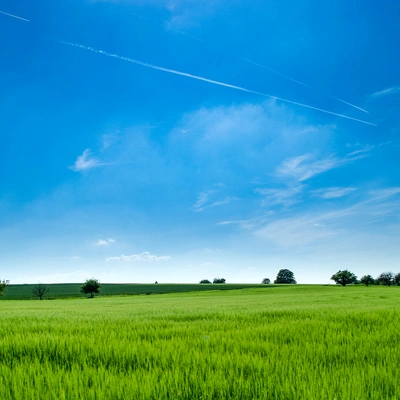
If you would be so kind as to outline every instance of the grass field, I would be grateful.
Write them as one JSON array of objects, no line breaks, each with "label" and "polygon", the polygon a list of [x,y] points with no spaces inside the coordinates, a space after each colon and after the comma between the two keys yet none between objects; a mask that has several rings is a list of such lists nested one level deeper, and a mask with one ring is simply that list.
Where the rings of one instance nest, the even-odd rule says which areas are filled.
[{"label": "grass field", "polygon": [[371,287],[305,286],[276,286],[273,290],[263,288],[166,294],[153,296],[104,297],[49,301],[1,301],[0,306],[0,399],[278,399],[400,399],[400,346],[400,287]]},{"label": "grass field", "polygon": [[[152,284],[102,284],[100,290],[100,296],[130,295],[155,294],[176,293],[198,291],[223,290],[228,290],[250,288],[270,288],[277,287],[272,285],[242,284]],[[52,284],[47,286],[50,290],[44,297],[44,299],[52,299],[80,297],[87,297],[87,295],[80,293],[81,284]],[[8,285],[6,289],[5,296],[0,296],[0,300],[14,300],[33,299],[37,298],[31,293],[36,284],[18,284],[16,285]]]}]

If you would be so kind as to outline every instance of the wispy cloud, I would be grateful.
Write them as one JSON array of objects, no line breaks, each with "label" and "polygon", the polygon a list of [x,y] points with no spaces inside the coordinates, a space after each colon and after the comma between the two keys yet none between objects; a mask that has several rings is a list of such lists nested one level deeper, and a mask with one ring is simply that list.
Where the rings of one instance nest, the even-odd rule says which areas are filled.
[{"label": "wispy cloud", "polygon": [[323,199],[330,199],[339,198],[347,195],[351,193],[356,190],[356,188],[350,187],[344,188],[346,187],[332,187],[328,188],[323,188],[311,191],[312,194]]},{"label": "wispy cloud", "polygon": [[111,244],[116,242],[115,239],[109,238],[105,239],[100,239],[94,244],[97,246],[107,246]]},{"label": "wispy cloud", "polygon": [[233,201],[238,200],[238,198],[230,196],[228,196],[221,200],[217,200],[212,202],[209,202],[210,198],[213,194],[219,192],[215,190],[208,190],[210,191],[200,193],[196,202],[193,207],[193,212],[198,212],[202,211],[207,208],[210,208],[219,206],[231,203]]},{"label": "wispy cloud", "polygon": [[244,58],[244,60],[252,64],[262,68],[266,69],[291,81],[317,91],[325,95],[326,96],[343,103],[366,113],[370,113],[368,111],[364,109],[346,101],[339,98],[326,93],[308,84],[294,79],[288,76],[270,68],[252,61],[246,58]]},{"label": "wispy cloud", "polygon": [[337,168],[362,158],[368,157],[368,153],[373,147],[368,148],[355,151],[348,154],[341,158],[332,155],[319,160],[315,160],[315,156],[311,154],[306,154],[299,156],[286,159],[277,169],[276,173],[277,177],[293,179],[294,181],[301,182],[305,181],[319,174],[323,173],[332,169]]},{"label": "wispy cloud", "polygon": [[82,49],[106,56],[129,62],[149,68],[169,73],[186,77],[233,89],[269,98],[294,105],[314,110],[342,118],[351,120],[369,125],[376,126],[376,124],[355,118],[342,114],[337,113],[306,104],[293,101],[275,96],[252,90],[242,87],[218,81],[195,75],[159,66],[148,63],[138,60],[122,56],[79,44],[60,40],[56,40],[58,43]]},{"label": "wispy cloud", "polygon": [[15,15],[7,13],[3,11],[0,11],[0,14],[4,14],[4,15],[12,17],[26,22],[30,22],[29,20]]},{"label": "wispy cloud", "polygon": [[102,165],[98,160],[92,157],[91,158],[91,154],[90,149],[86,149],[82,154],[82,155],[78,156],[73,166],[69,167],[72,171],[78,172],[86,170]]},{"label": "wispy cloud", "polygon": [[274,188],[256,189],[255,192],[265,197],[263,201],[262,200],[262,205],[267,206],[275,205],[279,204],[280,205],[289,206],[295,204],[300,198],[300,194],[302,193],[303,187],[302,185],[298,185],[290,187],[275,189]]},{"label": "wispy cloud", "polygon": [[133,262],[154,262],[167,261],[171,260],[171,256],[159,256],[153,255],[148,252],[144,252],[140,254],[135,254],[127,256],[123,255],[119,256],[106,258],[106,261],[114,261]]},{"label": "wispy cloud", "polygon": [[400,85],[396,86],[395,86],[379,91],[374,93],[368,96],[370,99],[374,99],[382,97],[393,94],[399,93],[400,91]]}]

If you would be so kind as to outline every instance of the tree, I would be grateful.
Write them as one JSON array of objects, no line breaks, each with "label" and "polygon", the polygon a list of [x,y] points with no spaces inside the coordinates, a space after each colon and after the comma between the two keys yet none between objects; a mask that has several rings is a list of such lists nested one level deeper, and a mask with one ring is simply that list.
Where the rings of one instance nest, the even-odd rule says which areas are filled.
[{"label": "tree", "polygon": [[9,284],[9,280],[0,280],[0,295],[3,295],[5,291],[7,285]]},{"label": "tree", "polygon": [[395,275],[394,280],[395,284],[398,286],[400,286],[400,273],[399,273]]},{"label": "tree", "polygon": [[211,280],[210,282],[208,279],[204,279],[200,281],[200,284],[211,284]]},{"label": "tree", "polygon": [[360,283],[361,283],[367,286],[372,285],[376,282],[375,281],[374,278],[370,275],[365,275],[360,279]]},{"label": "tree", "polygon": [[338,272],[333,275],[332,274],[331,280],[335,280],[336,284],[342,284],[340,285],[345,286],[348,284],[356,283],[357,281],[357,276],[353,273],[347,270],[339,270]]},{"label": "tree", "polygon": [[42,300],[44,295],[50,291],[50,290],[46,285],[39,283],[41,284],[36,285],[32,291],[33,294],[37,297],[39,297],[39,300]]},{"label": "tree", "polygon": [[90,294],[90,298],[93,298],[95,293],[96,294],[99,293],[99,290],[101,286],[99,281],[96,279],[93,278],[91,279],[86,280],[84,284],[82,284],[81,289],[80,289],[82,293],[89,294]]},{"label": "tree", "polygon": [[394,278],[395,280],[395,276],[393,272],[391,272],[387,271],[389,272],[384,272],[379,275],[377,279],[377,280],[379,283],[380,284],[386,285],[390,287],[391,285],[395,283]]},{"label": "tree", "polygon": [[271,282],[269,278],[264,278],[261,283],[262,284],[270,284]]},{"label": "tree", "polygon": [[278,273],[276,278],[274,282],[276,284],[295,284],[297,283],[295,279],[294,274],[293,272],[287,269],[281,269]]},{"label": "tree", "polygon": [[222,278],[215,278],[213,281],[214,284],[224,284],[226,283],[226,279]]}]

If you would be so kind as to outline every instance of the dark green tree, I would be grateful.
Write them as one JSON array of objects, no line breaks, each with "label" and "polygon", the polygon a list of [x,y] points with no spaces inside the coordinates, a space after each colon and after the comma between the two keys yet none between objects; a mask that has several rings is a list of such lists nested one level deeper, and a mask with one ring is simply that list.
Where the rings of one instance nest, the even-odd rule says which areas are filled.
[{"label": "dark green tree", "polygon": [[377,280],[379,283],[380,284],[389,286],[389,287],[395,283],[395,276],[393,272],[391,272],[387,271],[382,273],[378,276]]},{"label": "dark green tree", "polygon": [[0,280],[0,295],[3,295],[5,292],[6,287],[9,283],[9,280]]},{"label": "dark green tree", "polygon": [[211,280],[210,282],[208,279],[204,279],[200,281],[200,284],[211,284]]},{"label": "dark green tree", "polygon": [[375,279],[370,275],[365,275],[360,279],[360,283],[366,285],[366,286],[373,285],[375,283]]},{"label": "dark green tree", "polygon": [[399,273],[395,275],[394,280],[395,284],[398,286],[400,286],[400,273]]},{"label": "dark green tree", "polygon": [[101,286],[99,281],[96,279],[92,278],[85,281],[86,282],[82,284],[81,289],[80,289],[82,293],[89,294],[90,294],[90,298],[94,298],[94,294],[98,294]]},{"label": "dark green tree", "polygon": [[41,300],[43,299],[44,295],[48,293],[51,290],[45,285],[40,283],[33,288],[32,293]]},{"label": "dark green tree", "polygon": [[222,278],[215,278],[213,281],[214,284],[224,284],[226,283],[226,279]]},{"label": "dark green tree", "polygon": [[270,284],[271,282],[269,278],[264,278],[261,283],[262,284]]},{"label": "dark green tree", "polygon": [[295,279],[294,274],[293,272],[287,269],[281,269],[278,273],[276,278],[274,282],[276,284],[295,284],[297,283]]},{"label": "dark green tree", "polygon": [[333,275],[332,274],[331,280],[333,280],[338,284],[345,286],[348,284],[352,284],[357,282],[357,276],[353,273],[347,270],[339,270],[338,272]]}]

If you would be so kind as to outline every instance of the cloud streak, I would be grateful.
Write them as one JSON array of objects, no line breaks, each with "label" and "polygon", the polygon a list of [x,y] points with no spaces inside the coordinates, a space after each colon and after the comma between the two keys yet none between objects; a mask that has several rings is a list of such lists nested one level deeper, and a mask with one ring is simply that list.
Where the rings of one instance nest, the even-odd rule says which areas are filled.
[{"label": "cloud streak", "polygon": [[7,13],[3,11],[0,11],[0,14],[4,14],[4,15],[12,17],[26,22],[30,22],[29,20],[15,15]]},{"label": "cloud streak", "polygon": [[378,98],[389,95],[393,94],[398,93],[400,92],[400,85],[396,86],[379,91],[374,93],[369,96],[370,99]]},{"label": "cloud streak", "polygon": [[169,256],[160,256],[152,255],[148,252],[144,252],[140,254],[135,254],[127,256],[123,255],[114,257],[110,257],[105,260],[108,261],[114,261],[133,262],[139,262],[143,261],[148,262],[154,262],[167,261],[171,259],[171,257]]},{"label": "cloud streak", "polygon": [[87,149],[81,154],[83,155],[78,156],[73,166],[69,167],[72,171],[78,172],[93,168],[97,166],[102,165],[95,159],[90,157],[90,153],[91,154],[89,149]]},{"label": "cloud streak", "polygon": [[324,92],[308,84],[294,79],[268,67],[257,63],[250,60],[246,58],[244,58],[245,61],[254,65],[265,69],[283,77],[286,79],[319,92],[326,96],[343,103],[366,113],[370,113],[368,111],[360,107],[334,96]]},{"label": "cloud streak", "polygon": [[93,48],[93,47],[86,46],[76,43],[60,40],[54,40],[58,43],[78,48],[121,60],[129,62],[149,68],[194,79],[225,87],[269,98],[294,105],[314,110],[346,119],[373,126],[376,126],[376,124],[355,118],[342,114],[337,113],[316,107],[271,95],[230,84],[183,72],[151,64],[134,59],[122,56]]}]

